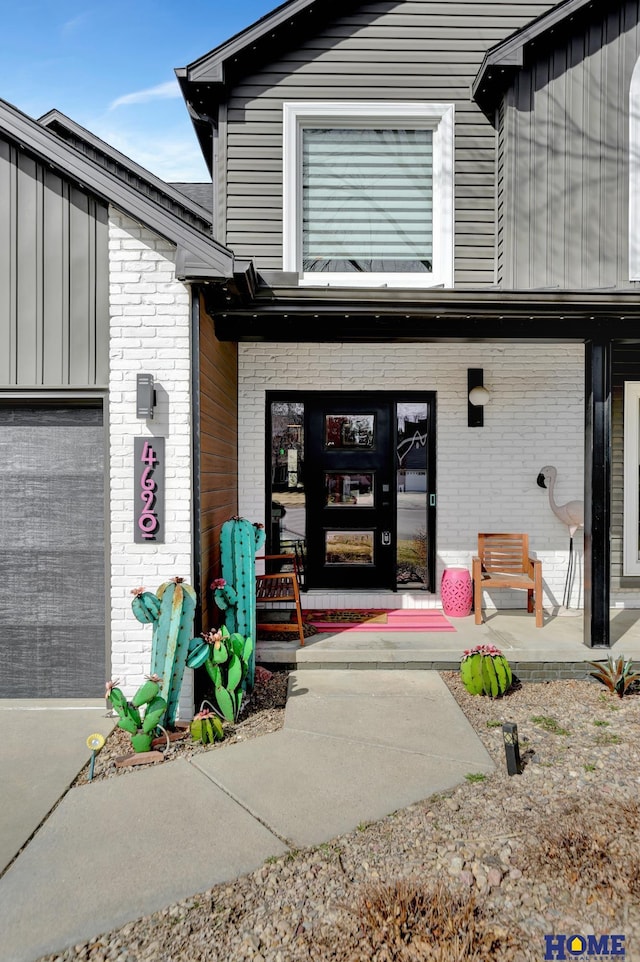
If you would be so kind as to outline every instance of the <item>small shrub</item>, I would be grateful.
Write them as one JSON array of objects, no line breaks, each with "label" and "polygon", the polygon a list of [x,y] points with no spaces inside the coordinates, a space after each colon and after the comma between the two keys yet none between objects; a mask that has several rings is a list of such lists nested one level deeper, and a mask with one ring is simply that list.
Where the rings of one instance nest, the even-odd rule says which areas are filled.
[{"label": "small shrub", "polygon": [[[611,910],[629,903],[629,895],[637,895],[640,876],[640,860],[637,855],[639,838],[638,825],[640,806],[635,800],[615,800],[606,795],[595,799],[593,808],[585,810],[581,797],[566,799],[543,825],[536,823],[536,830],[527,835],[521,855],[523,869],[529,872],[545,872],[588,893],[588,902],[598,901]],[[606,810],[606,821],[600,814]]]},{"label": "small shrub", "polygon": [[621,698],[636,681],[640,681],[640,674],[633,672],[632,658],[625,660],[622,654],[615,661],[610,654],[606,663],[594,662],[588,662],[595,670],[589,674],[607,687],[611,693],[615,693]]},{"label": "small shrub", "polygon": [[390,884],[367,885],[354,904],[341,906],[358,927],[346,934],[338,930],[335,934],[336,946],[327,946],[330,950],[338,947],[342,951],[326,953],[327,958],[356,960],[360,962],[411,962],[422,959],[432,962],[490,962],[495,959],[513,958],[524,945],[522,933],[513,926],[506,927],[493,921],[469,892],[453,891],[441,883],[431,887],[424,886],[418,881],[400,880]]},{"label": "small shrub", "polygon": [[465,778],[468,782],[473,783],[481,782],[486,781],[487,775],[483,773],[465,773]]},{"label": "small shrub", "polygon": [[595,745],[604,746],[616,744],[620,744],[623,739],[619,734],[612,732],[601,732],[596,735],[595,740]]},{"label": "small shrub", "polygon": [[549,733],[559,735],[569,735],[570,731],[564,728],[562,728],[554,718],[549,716],[532,716],[531,721]]},{"label": "small shrub", "polygon": [[593,722],[594,726],[601,727],[606,727],[610,725],[610,722],[609,722],[605,720],[595,719]]},{"label": "small shrub", "polygon": [[502,722],[498,720],[488,720],[485,725],[489,728],[495,728],[500,727],[502,726]]}]

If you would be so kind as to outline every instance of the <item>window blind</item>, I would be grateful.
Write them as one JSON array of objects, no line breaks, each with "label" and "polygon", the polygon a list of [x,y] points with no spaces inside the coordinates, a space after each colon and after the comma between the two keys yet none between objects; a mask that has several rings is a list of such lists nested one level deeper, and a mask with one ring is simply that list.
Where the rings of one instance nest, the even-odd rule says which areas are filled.
[{"label": "window blind", "polygon": [[305,271],[332,271],[409,272],[431,271],[433,251],[433,131],[426,129],[335,128],[331,129],[303,128],[302,163],[303,241],[303,266]]}]

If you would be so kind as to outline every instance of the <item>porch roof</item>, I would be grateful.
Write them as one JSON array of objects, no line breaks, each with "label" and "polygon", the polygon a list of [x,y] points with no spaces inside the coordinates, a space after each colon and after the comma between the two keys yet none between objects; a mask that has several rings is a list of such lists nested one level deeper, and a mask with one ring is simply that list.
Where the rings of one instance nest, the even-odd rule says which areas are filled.
[{"label": "porch roof", "polygon": [[231,341],[424,341],[517,340],[522,342],[640,340],[640,298],[635,290],[614,291],[610,290],[573,291],[569,290],[502,290],[495,288],[455,290],[403,290],[384,288],[365,290],[279,286],[261,286],[251,300],[242,302],[221,286],[207,285],[203,290],[207,312],[216,319],[216,334],[219,339]]}]

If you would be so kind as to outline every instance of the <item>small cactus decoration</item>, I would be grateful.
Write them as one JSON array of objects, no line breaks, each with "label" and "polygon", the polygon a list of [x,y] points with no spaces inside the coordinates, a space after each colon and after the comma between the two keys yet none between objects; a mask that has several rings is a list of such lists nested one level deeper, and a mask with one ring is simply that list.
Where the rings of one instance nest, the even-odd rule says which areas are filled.
[{"label": "small cactus decoration", "polygon": [[252,637],[245,638],[235,631],[232,635],[224,625],[220,630],[203,635],[201,643],[194,646],[190,651],[187,663],[190,668],[204,666],[213,683],[216,703],[221,716],[231,722],[237,719],[244,694],[242,687],[248,676],[254,649]]},{"label": "small cactus decoration", "polygon": [[[105,697],[110,699],[112,706],[120,718],[117,726],[131,735],[131,741],[134,752],[139,753],[149,751],[155,730],[159,727],[167,708],[166,700],[159,695],[161,679],[153,674],[137,691],[129,703],[117,685],[117,680],[107,683]],[[145,713],[141,716],[140,709],[146,705]]]},{"label": "small cactus decoration", "polygon": [[626,660],[622,654],[615,661],[612,655],[608,656],[606,664],[592,661],[588,663],[595,671],[590,672],[591,676],[606,686],[612,694],[616,693],[621,698],[634,683],[640,681],[640,674],[634,672],[633,663],[631,657]]},{"label": "small cactus decoration", "polygon": [[203,707],[200,712],[195,715],[190,725],[190,731],[192,739],[200,742],[204,745],[210,744],[217,740],[223,740],[224,736],[224,731],[220,720],[214,712]]},{"label": "small cactus decoration", "polygon": [[[262,525],[254,524],[242,518],[233,518],[223,524],[220,539],[222,577],[213,582],[215,602],[224,613],[224,622],[231,635],[237,633],[246,638],[254,639],[256,635],[256,610],[255,555],[265,543],[266,536]],[[254,660],[252,651],[249,661],[246,682],[249,687],[253,687],[254,675]]]},{"label": "small cactus decoration", "polygon": [[462,681],[469,694],[485,694],[492,698],[503,695],[512,684],[512,673],[508,662],[499,649],[492,645],[479,645],[464,652],[462,657],[460,671]]},{"label": "small cactus decoration", "polygon": [[184,579],[176,577],[160,586],[155,594],[138,587],[133,592],[132,610],[139,622],[153,624],[151,673],[162,678],[161,696],[166,700],[166,718],[161,723],[172,727],[175,723],[179,698],[189,649],[193,644],[193,626],[196,603],[196,593],[190,585],[184,583]]}]

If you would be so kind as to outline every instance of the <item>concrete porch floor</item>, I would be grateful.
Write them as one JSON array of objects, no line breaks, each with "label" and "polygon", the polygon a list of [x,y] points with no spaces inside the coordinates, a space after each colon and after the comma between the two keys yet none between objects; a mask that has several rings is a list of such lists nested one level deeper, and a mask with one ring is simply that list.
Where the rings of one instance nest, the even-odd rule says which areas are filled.
[{"label": "concrete porch floor", "polygon": [[297,637],[293,634],[290,641],[261,640],[257,642],[256,659],[258,664],[277,667],[332,669],[346,668],[361,669],[396,669],[456,670],[463,651],[478,644],[494,644],[506,655],[516,675],[524,681],[587,676],[590,669],[586,663],[592,660],[605,660],[609,652],[640,662],[640,609],[612,609],[611,614],[611,648],[587,648],[583,642],[583,613],[565,614],[557,610],[545,612],[545,622],[542,628],[536,629],[534,617],[521,610],[489,610],[482,625],[476,627],[473,616],[449,619],[456,632],[361,632],[347,630],[315,635],[306,639],[304,647],[299,647]]}]

